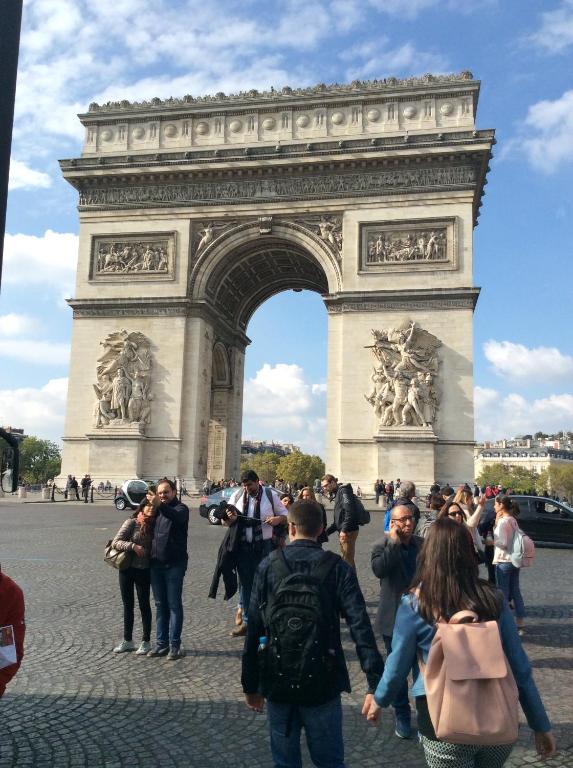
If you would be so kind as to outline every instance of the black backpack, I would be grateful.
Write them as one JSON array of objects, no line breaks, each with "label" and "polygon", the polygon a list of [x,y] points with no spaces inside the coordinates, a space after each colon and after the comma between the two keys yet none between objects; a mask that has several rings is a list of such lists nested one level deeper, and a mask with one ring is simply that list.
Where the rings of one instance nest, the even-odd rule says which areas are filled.
[{"label": "black backpack", "polygon": [[370,523],[371,519],[369,511],[365,508],[363,502],[359,497],[354,494],[354,503],[357,521],[360,526],[362,526]]},{"label": "black backpack", "polygon": [[314,564],[310,572],[292,571],[282,549],[270,554],[270,568],[276,582],[274,594],[263,609],[263,617],[267,635],[267,646],[259,649],[259,677],[263,696],[274,702],[314,706],[324,703],[334,697],[338,692],[336,685],[336,651],[337,639],[336,624],[339,620],[331,594],[324,586],[329,574],[340,558],[330,551],[325,552]]}]

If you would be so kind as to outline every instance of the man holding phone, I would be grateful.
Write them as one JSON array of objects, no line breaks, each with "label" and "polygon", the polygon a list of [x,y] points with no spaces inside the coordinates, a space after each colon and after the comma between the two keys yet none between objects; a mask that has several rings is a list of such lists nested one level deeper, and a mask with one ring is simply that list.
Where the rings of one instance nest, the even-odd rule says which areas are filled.
[{"label": "man holding phone", "polygon": [[[395,617],[402,594],[411,583],[415,573],[417,557],[423,543],[423,539],[414,535],[415,521],[413,512],[408,506],[396,505],[391,510],[389,533],[373,545],[371,560],[372,571],[380,580],[380,596],[375,625],[377,632],[382,635],[388,655],[391,650]],[[407,681],[398,692],[393,703],[396,719],[395,732],[398,737],[406,739],[411,738],[411,713],[408,698]]]}]

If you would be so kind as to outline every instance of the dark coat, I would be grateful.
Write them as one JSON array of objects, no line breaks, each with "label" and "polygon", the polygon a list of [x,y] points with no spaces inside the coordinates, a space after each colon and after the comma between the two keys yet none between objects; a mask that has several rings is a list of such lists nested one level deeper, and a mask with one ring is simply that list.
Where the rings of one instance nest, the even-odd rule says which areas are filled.
[{"label": "dark coat", "polygon": [[175,497],[171,502],[159,504],[156,514],[151,552],[151,559],[160,563],[173,565],[187,562],[188,558],[187,549],[187,544],[189,513],[189,508]]},{"label": "dark coat", "polygon": [[[401,551],[401,544],[394,542],[388,534],[382,539],[376,542],[373,546],[371,557],[371,564],[373,572],[380,580],[380,596],[375,623],[375,627],[379,635],[392,636],[396,614],[402,595],[409,585],[409,580],[403,562]],[[423,541],[420,537],[413,535],[410,544],[416,548],[416,554],[420,551]]]},{"label": "dark coat", "polygon": [[[374,691],[383,672],[384,666],[382,658],[378,650],[363,596],[354,570],[339,557],[336,564],[331,570],[325,587],[336,599],[336,614],[344,616],[356,648],[362,670],[366,675],[370,692]],[[262,561],[256,572],[249,610],[248,630],[242,658],[242,684],[244,693],[257,693],[259,686],[259,668],[257,654],[260,637],[267,634],[259,607],[267,603],[275,588],[274,569],[269,568],[272,554]],[[322,545],[310,540],[295,540],[285,547],[284,555],[293,571],[308,572],[315,561],[323,556]],[[335,634],[333,638],[338,692],[351,691],[350,682],[340,638],[340,625],[338,620],[334,625]]]},{"label": "dark coat", "polygon": [[351,484],[340,484],[337,488],[334,503],[334,521],[328,528],[326,532],[328,536],[335,532],[349,532],[358,530],[359,526],[354,501],[354,494]]},{"label": "dark coat", "polygon": [[240,526],[237,523],[228,529],[219,549],[216,566],[208,596],[215,599],[217,594],[219,582],[222,576],[225,589],[224,599],[229,600],[237,591],[238,587],[237,564],[237,552],[240,540]]}]

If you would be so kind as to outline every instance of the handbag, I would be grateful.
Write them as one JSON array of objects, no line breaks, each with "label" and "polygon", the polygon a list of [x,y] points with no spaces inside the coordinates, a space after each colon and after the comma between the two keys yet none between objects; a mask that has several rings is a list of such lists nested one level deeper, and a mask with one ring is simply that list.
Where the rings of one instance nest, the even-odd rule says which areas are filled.
[{"label": "handbag", "polygon": [[112,540],[109,540],[104,551],[104,562],[114,568],[121,571],[130,567],[132,563],[133,557],[131,552],[115,549],[112,545]]}]

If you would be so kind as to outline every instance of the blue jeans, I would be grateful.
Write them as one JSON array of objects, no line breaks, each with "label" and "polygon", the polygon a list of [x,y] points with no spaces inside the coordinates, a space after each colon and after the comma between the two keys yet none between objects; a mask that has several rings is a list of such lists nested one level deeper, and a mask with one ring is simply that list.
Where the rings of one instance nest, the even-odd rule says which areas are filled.
[{"label": "blue jeans", "polygon": [[237,570],[240,583],[240,598],[242,606],[243,616],[243,622],[248,624],[248,615],[252,589],[255,573],[259,563],[272,551],[272,542],[270,539],[262,542],[261,548],[257,548],[246,544],[241,544],[237,552]]},{"label": "blue jeans", "polygon": [[183,623],[182,589],[187,563],[172,565],[157,563],[153,563],[150,570],[151,576],[151,583],[156,609],[156,640],[158,646],[179,648],[181,644],[181,635]]},{"label": "blue jeans", "polygon": [[[267,702],[267,712],[270,731],[272,756],[275,768],[302,768],[300,742],[301,728],[305,728],[307,744],[313,764],[319,768],[345,768],[342,729],[342,711],[340,695],[326,703],[318,706],[305,706]],[[289,736],[285,735],[289,729]]]},{"label": "blue jeans", "polygon": [[520,570],[510,563],[498,563],[496,566],[496,582],[498,587],[502,592],[507,602],[513,601],[516,619],[521,619],[525,617],[526,613],[523,599],[521,594],[519,582]]},{"label": "blue jeans", "polygon": [[[410,721],[411,715],[411,711],[408,696],[408,680],[405,681],[398,691],[395,698],[392,703],[396,716],[406,718]],[[384,635],[383,639],[388,656],[391,651],[392,637]]]}]

